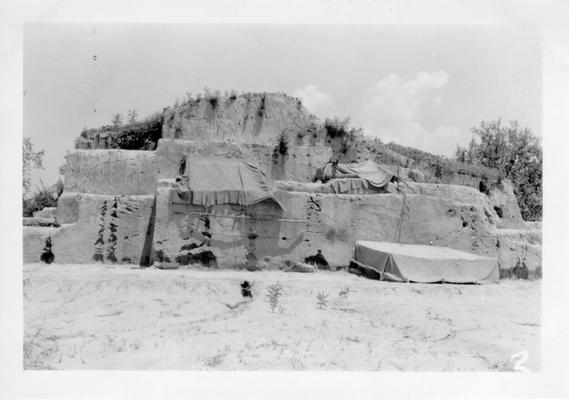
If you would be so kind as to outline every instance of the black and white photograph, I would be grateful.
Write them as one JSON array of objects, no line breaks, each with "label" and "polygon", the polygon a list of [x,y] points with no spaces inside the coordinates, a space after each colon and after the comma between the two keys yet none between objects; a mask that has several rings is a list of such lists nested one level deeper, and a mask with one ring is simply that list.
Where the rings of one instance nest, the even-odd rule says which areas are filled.
[{"label": "black and white photograph", "polygon": [[[4,235],[14,236],[12,275],[17,283],[21,330],[16,335],[20,374],[83,372],[157,371],[287,373],[370,373],[368,380],[406,373],[483,373],[508,380],[551,373],[543,343],[556,344],[567,333],[544,331],[555,308],[548,311],[543,301],[567,304],[567,297],[552,300],[546,284],[567,275],[563,265],[542,247],[566,240],[542,230],[551,220],[567,216],[562,195],[549,210],[544,185],[544,143],[562,132],[546,128],[546,55],[557,49],[545,43],[543,30],[508,14],[516,23],[336,23],[324,20],[308,23],[207,21],[73,20],[27,20],[20,26],[21,136],[15,132],[11,170],[18,187],[12,217],[22,230],[5,226]],[[530,396],[505,383],[494,396]],[[542,2],[556,8],[567,11],[563,2]],[[557,58],[567,61],[567,50],[557,50]],[[540,2],[523,2],[528,10]]]}]

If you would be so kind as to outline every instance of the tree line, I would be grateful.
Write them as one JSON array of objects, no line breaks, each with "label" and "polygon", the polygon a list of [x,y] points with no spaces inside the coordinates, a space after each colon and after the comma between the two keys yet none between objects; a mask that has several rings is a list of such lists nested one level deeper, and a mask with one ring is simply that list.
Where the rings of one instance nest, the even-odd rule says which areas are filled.
[{"label": "tree line", "polygon": [[543,152],[540,138],[527,128],[522,128],[516,120],[505,124],[499,119],[494,121],[483,122],[477,127],[472,128],[473,136],[468,146],[456,148],[455,159],[460,162],[492,168],[497,170],[501,178],[506,178],[512,181],[514,190],[523,219],[529,221],[542,220],[542,182]]}]

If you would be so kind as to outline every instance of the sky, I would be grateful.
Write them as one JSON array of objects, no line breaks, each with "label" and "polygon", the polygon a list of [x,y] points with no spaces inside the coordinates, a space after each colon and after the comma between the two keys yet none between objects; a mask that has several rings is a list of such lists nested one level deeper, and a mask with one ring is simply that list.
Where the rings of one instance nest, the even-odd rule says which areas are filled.
[{"label": "sky", "polygon": [[466,145],[472,137],[470,129],[482,121],[495,119],[514,120],[541,136],[541,49],[538,35],[531,30],[515,27],[327,25],[105,24],[28,24],[24,30],[24,136],[32,139],[36,150],[45,150],[44,169],[34,172],[34,183],[55,183],[66,152],[73,149],[73,142],[84,127],[96,127],[109,123],[114,112],[126,115],[129,109],[136,109],[141,118],[172,104],[187,92],[198,93],[205,87],[222,90],[283,92],[303,99],[303,104],[319,117],[350,117],[353,126],[363,128],[366,135],[448,156],[452,155],[457,145]]}]

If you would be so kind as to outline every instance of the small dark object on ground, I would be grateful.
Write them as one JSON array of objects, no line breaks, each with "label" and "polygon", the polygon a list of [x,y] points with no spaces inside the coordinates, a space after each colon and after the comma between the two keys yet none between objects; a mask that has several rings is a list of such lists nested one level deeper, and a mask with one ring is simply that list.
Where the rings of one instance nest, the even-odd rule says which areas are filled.
[{"label": "small dark object on ground", "polygon": [[357,262],[352,259],[350,262],[348,269],[348,272],[356,275],[365,277],[369,279],[381,280],[382,278],[380,273],[374,269]]},{"label": "small dark object on ground", "polygon": [[308,264],[312,264],[316,266],[320,269],[328,270],[330,269],[329,265],[327,261],[323,255],[321,250],[318,250],[316,255],[305,257],[304,262]]},{"label": "small dark object on ground", "polygon": [[312,273],[315,272],[315,266],[312,264],[293,262],[287,260],[283,269],[286,273],[287,272]]},{"label": "small dark object on ground", "polygon": [[242,281],[241,284],[241,292],[243,297],[248,297],[252,298],[251,286],[249,282],[247,281]]},{"label": "small dark object on ground", "polygon": [[165,252],[161,249],[159,249],[158,251],[157,249],[155,256],[157,261],[162,262],[171,262],[170,258],[163,253]]},{"label": "small dark object on ground", "polygon": [[487,179],[482,179],[479,183],[479,191],[484,194],[489,195],[489,187]]},{"label": "small dark object on ground", "polygon": [[187,252],[180,254],[175,257],[175,262],[180,265],[192,265],[198,263],[205,267],[212,268],[218,268],[217,264],[216,257],[213,252],[207,250],[194,254]]},{"label": "small dark object on ground", "polygon": [[512,269],[504,269],[500,268],[500,279],[507,279],[512,278],[513,274],[512,273]]},{"label": "small dark object on ground", "polygon": [[50,264],[54,261],[54,255],[51,249],[52,248],[52,244],[51,237],[48,236],[45,242],[45,245],[42,253],[40,257],[40,260],[45,263]]},{"label": "small dark object on ground", "polygon": [[45,251],[41,254],[40,259],[41,261],[47,264],[51,264],[54,260],[54,254],[50,251]]},{"label": "small dark object on ground", "polygon": [[180,268],[180,266],[176,264],[168,262],[166,263],[159,263],[161,262],[153,264],[155,267],[162,270],[175,270]]},{"label": "small dark object on ground", "polygon": [[529,277],[529,271],[527,265],[522,261],[523,262],[518,262],[514,268],[513,268],[512,272],[515,278],[527,280]]},{"label": "small dark object on ground", "polygon": [[201,245],[197,245],[196,243],[188,243],[190,244],[186,244],[182,245],[181,250],[186,250],[188,251],[201,247]]}]

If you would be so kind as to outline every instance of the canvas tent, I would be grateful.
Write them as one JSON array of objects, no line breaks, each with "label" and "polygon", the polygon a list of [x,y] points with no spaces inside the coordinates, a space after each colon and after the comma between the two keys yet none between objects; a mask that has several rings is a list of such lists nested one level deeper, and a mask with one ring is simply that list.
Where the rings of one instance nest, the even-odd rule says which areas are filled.
[{"label": "canvas tent", "polygon": [[354,267],[366,268],[376,272],[380,279],[385,280],[403,282],[432,283],[442,282],[453,283],[476,283],[480,284],[497,283],[499,279],[499,269],[496,259],[483,257],[449,248],[435,246],[402,244],[387,242],[357,241],[355,247],[353,262]]},{"label": "canvas tent", "polygon": [[267,200],[274,201],[281,209],[283,208],[276,196],[276,192],[271,182],[256,165],[243,161],[225,158],[192,158],[189,163],[189,167],[186,171],[187,176],[183,178],[178,186],[178,196],[194,205],[201,205],[207,207],[219,204],[232,204],[248,206]]}]

